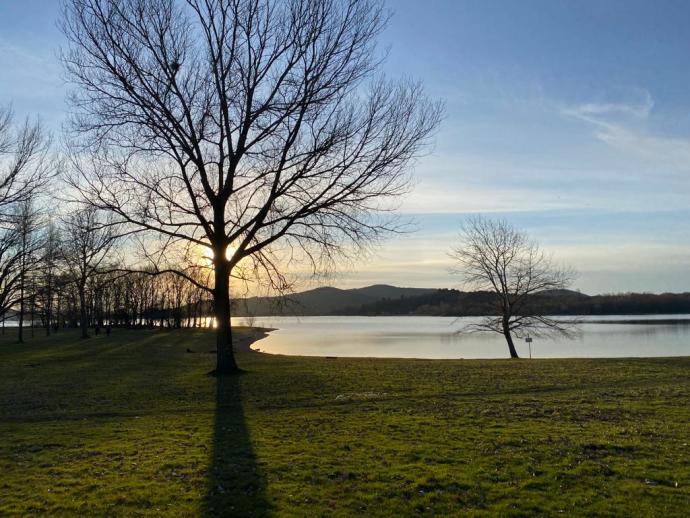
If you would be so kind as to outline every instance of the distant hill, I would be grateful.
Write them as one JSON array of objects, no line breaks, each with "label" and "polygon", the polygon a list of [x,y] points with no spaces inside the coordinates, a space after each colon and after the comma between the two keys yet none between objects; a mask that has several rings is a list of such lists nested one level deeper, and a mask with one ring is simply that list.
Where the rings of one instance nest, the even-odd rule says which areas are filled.
[{"label": "distant hill", "polygon": [[[235,302],[234,314],[238,316],[249,314],[257,316],[278,315],[314,316],[319,315],[350,315],[373,316],[413,315],[436,316],[475,316],[491,314],[495,311],[495,294],[488,292],[467,292],[451,289],[402,288],[386,285],[374,285],[355,289],[341,289],[330,287],[317,288],[285,297],[254,297]],[[680,314],[690,313],[690,293],[640,294],[632,293],[590,296],[573,290],[552,290],[533,295],[530,303],[542,312],[555,315]]]},{"label": "distant hill", "polygon": [[294,294],[284,297],[252,297],[238,301],[235,305],[235,314],[239,316],[249,314],[257,316],[276,315],[295,315],[302,316],[313,315],[350,314],[363,306],[381,301],[415,297],[426,294],[434,293],[436,289],[410,288],[403,288],[386,285],[375,285],[367,287],[352,289],[342,289],[330,287],[322,287]]},{"label": "distant hill", "polygon": [[554,289],[552,290],[547,290],[540,292],[540,296],[546,297],[559,298],[574,298],[587,299],[591,297],[578,291],[566,289]]},{"label": "distant hill", "polygon": [[398,287],[382,284],[378,284],[371,286],[349,290],[350,291],[363,294],[367,296],[379,299],[396,299],[408,297],[413,297],[433,293],[438,290],[423,288],[410,288]]}]

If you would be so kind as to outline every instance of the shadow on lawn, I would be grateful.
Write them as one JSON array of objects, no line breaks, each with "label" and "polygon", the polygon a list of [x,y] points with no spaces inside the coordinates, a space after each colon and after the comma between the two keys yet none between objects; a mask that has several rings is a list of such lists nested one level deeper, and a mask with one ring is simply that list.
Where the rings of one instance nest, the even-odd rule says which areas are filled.
[{"label": "shadow on lawn", "polygon": [[215,418],[211,465],[208,476],[208,491],[202,507],[203,516],[266,516],[271,513],[265,497],[265,481],[257,464],[246,425],[242,402],[241,386],[243,374],[216,377],[217,391],[217,404]]}]

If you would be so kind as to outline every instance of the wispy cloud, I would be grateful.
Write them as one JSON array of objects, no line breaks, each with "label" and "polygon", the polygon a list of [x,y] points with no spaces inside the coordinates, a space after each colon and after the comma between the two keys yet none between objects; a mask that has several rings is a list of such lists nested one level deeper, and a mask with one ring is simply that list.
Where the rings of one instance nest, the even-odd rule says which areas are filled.
[{"label": "wispy cloud", "polygon": [[408,213],[491,212],[515,212],[541,210],[551,210],[577,207],[581,205],[576,194],[559,193],[545,189],[541,190],[526,188],[472,185],[468,183],[444,186],[437,184],[423,184],[417,187],[413,195],[406,199],[401,209]]},{"label": "wispy cloud", "polygon": [[46,54],[43,50],[33,49],[29,46],[17,44],[0,37],[0,65],[5,72],[3,76],[3,82],[5,86],[23,87],[25,95],[28,89],[31,95],[36,95],[35,89],[36,85],[23,83],[28,80],[39,81],[39,86],[46,85],[55,86],[60,83],[60,65],[55,56],[50,52]]},{"label": "wispy cloud", "polygon": [[638,159],[637,168],[644,165],[648,171],[652,171],[657,182],[663,179],[681,179],[685,181],[690,170],[690,139],[663,135],[655,135],[652,131],[649,119],[653,117],[654,100],[648,92],[642,90],[641,98],[637,102],[605,103],[587,103],[574,106],[568,106],[561,109],[561,115],[583,121],[593,126],[592,136],[599,141],[616,150],[621,157]]},{"label": "wispy cloud", "polygon": [[690,139],[663,135],[655,135],[650,129],[651,125],[649,120],[653,117],[654,100],[648,91],[641,91],[640,98],[634,102],[606,103],[587,103],[561,108],[561,115],[583,121],[593,126],[592,135],[598,140],[626,155],[644,161],[649,169],[653,170],[657,179],[663,177],[672,178],[681,175],[684,179],[690,168]]},{"label": "wispy cloud", "polygon": [[640,119],[645,119],[649,117],[655,105],[654,100],[648,90],[636,88],[631,90],[632,93],[627,95],[628,99],[615,102],[588,102],[572,106],[564,107],[562,110],[563,114],[597,124],[606,122],[601,117],[616,115],[621,115],[634,117]]}]

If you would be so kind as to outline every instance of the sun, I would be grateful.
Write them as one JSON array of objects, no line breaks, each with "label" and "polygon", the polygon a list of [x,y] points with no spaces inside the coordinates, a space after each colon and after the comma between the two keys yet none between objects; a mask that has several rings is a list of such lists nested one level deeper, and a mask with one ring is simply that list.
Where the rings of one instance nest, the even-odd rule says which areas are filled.
[{"label": "sun", "polygon": [[[202,250],[202,260],[205,266],[212,266],[215,256],[213,249],[209,246],[204,246]],[[237,249],[231,245],[228,245],[225,252],[226,259],[229,260],[233,257]]]}]

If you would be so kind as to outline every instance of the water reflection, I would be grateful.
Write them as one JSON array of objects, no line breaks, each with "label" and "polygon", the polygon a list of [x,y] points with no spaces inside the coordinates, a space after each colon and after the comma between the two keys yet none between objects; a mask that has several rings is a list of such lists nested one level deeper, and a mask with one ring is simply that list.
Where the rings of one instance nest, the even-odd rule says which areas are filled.
[{"label": "water reflection", "polygon": [[[502,335],[457,332],[477,319],[472,318],[426,317],[257,317],[253,324],[278,329],[256,345],[263,351],[278,354],[321,356],[446,358],[507,358],[507,348]],[[538,338],[532,344],[532,357],[537,358],[586,357],[683,356],[690,355],[690,315],[656,315],[647,317],[618,315],[603,317],[584,317],[580,330],[573,339],[559,338]],[[520,340],[516,345],[521,356],[528,356],[528,345]],[[233,324],[243,325],[242,319],[234,319]],[[688,321],[671,323],[671,319]]]}]

